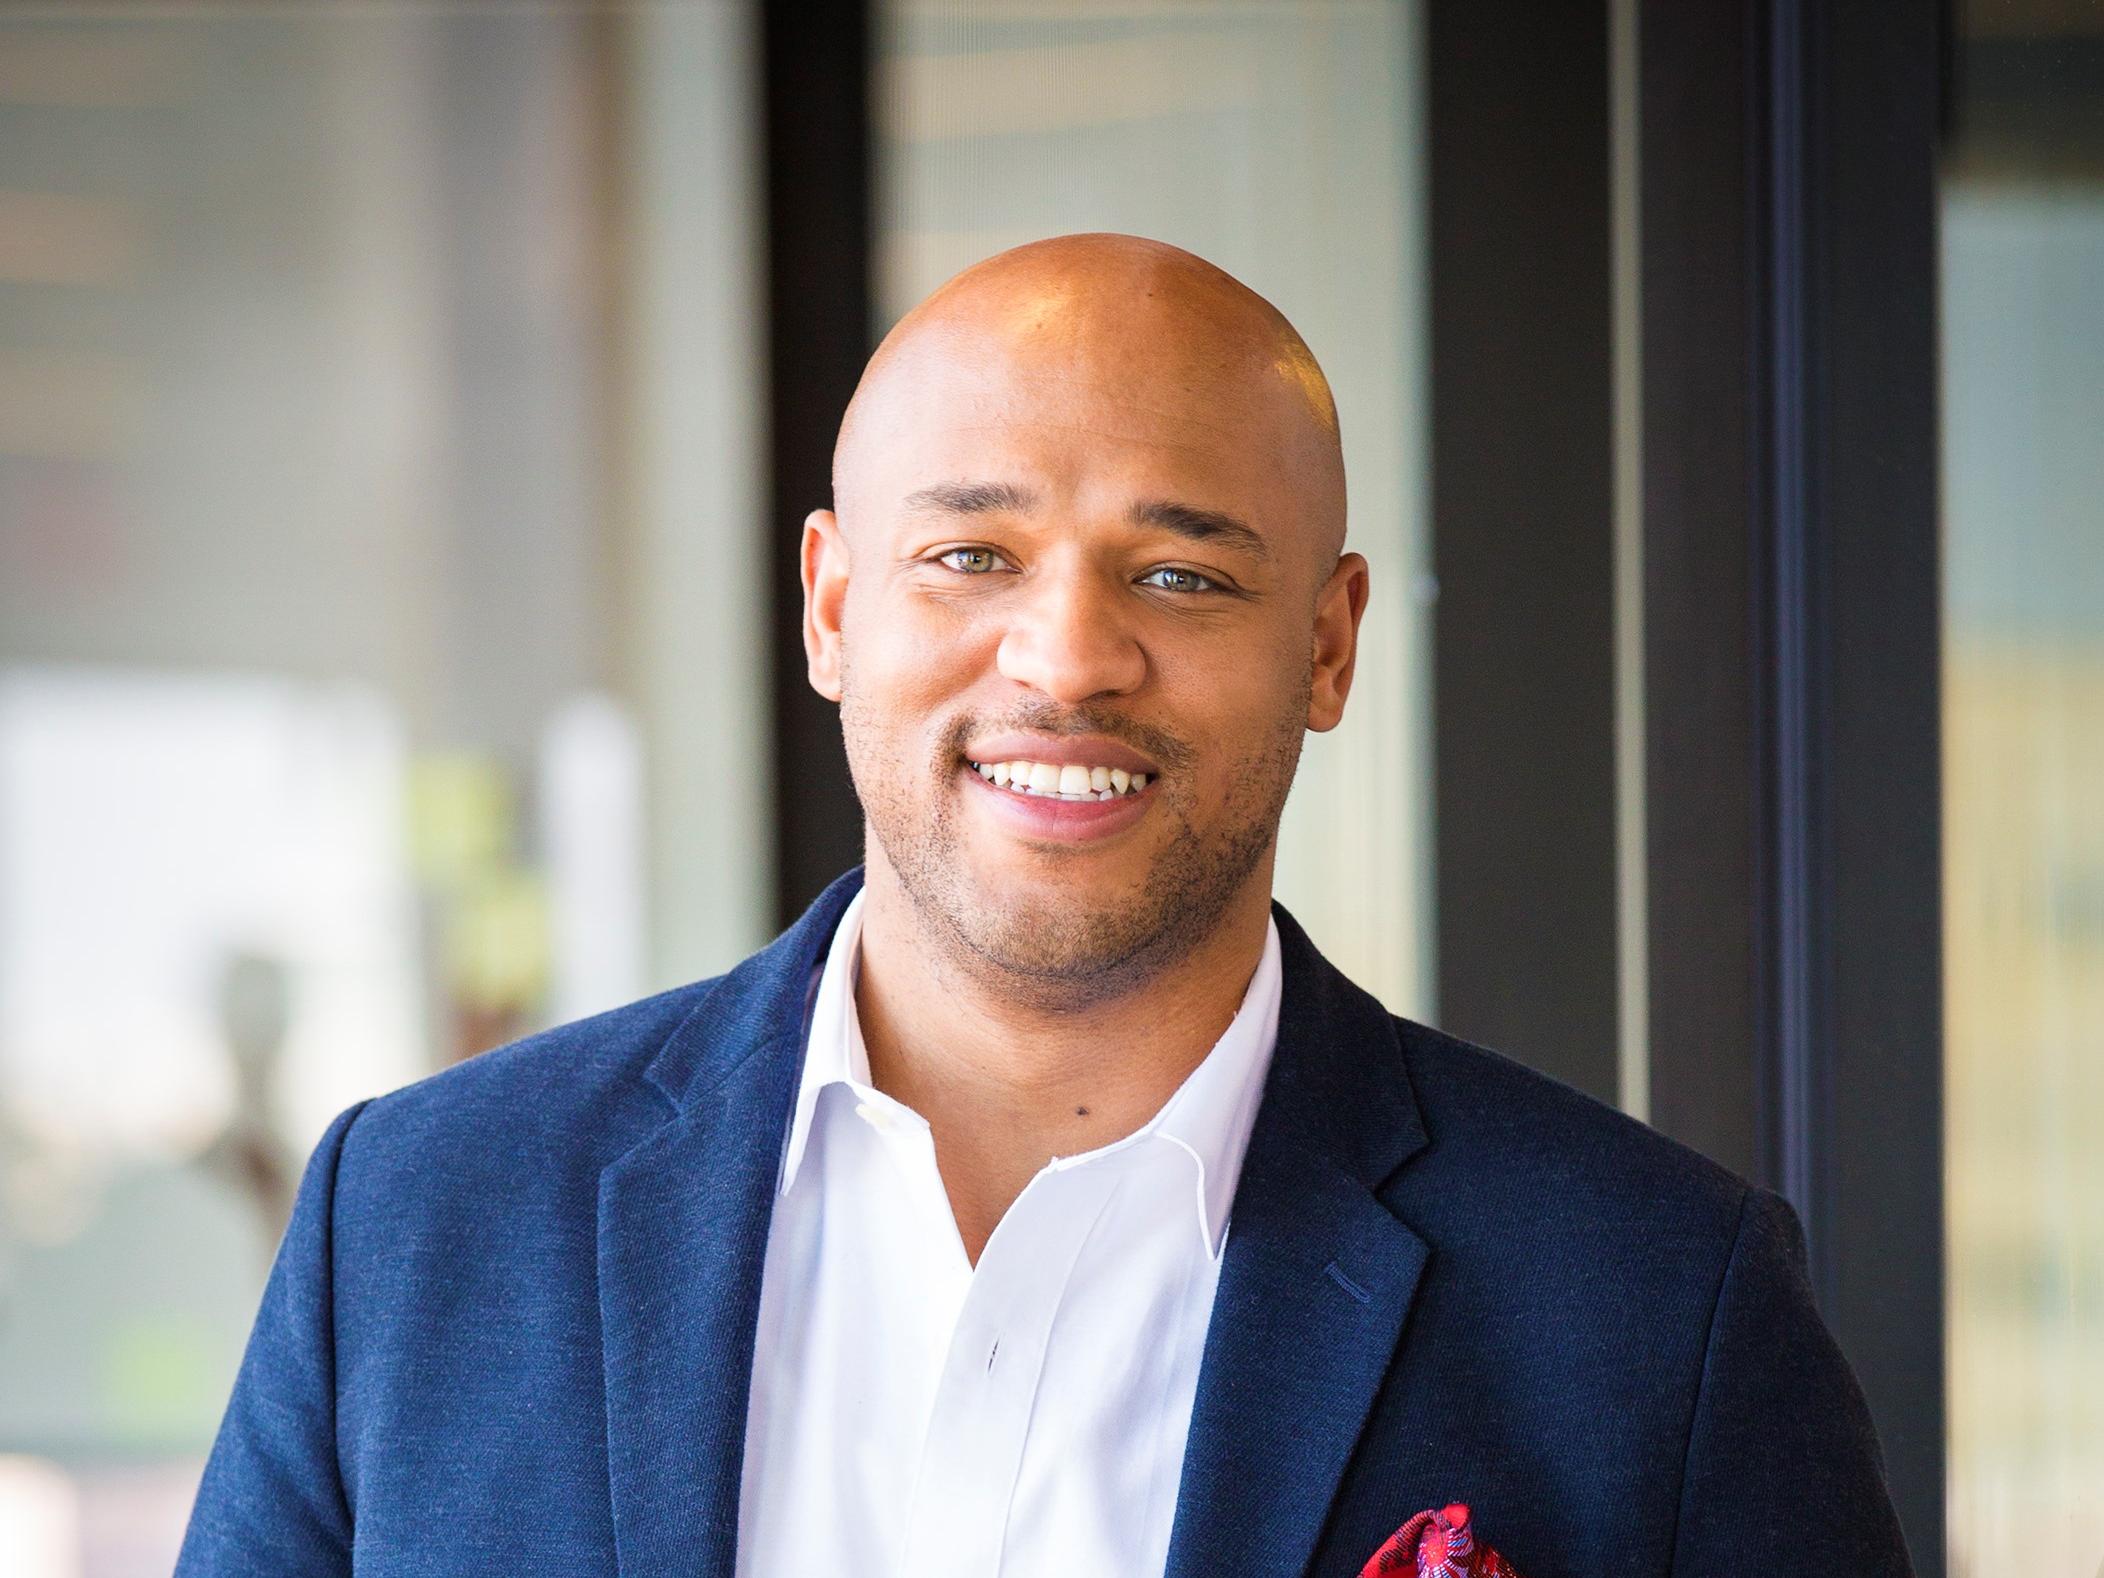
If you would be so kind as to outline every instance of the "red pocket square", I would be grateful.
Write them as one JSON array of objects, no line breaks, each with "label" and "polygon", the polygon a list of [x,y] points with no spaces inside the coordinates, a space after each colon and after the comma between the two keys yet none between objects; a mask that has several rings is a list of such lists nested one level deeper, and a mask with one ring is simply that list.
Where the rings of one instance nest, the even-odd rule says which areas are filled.
[{"label": "red pocket square", "polygon": [[1381,1578],[1394,1573],[1414,1574],[1421,1578],[1521,1578],[1492,1548],[1478,1545],[1469,1523],[1469,1507],[1458,1503],[1414,1515],[1376,1551],[1361,1572],[1360,1578]]}]

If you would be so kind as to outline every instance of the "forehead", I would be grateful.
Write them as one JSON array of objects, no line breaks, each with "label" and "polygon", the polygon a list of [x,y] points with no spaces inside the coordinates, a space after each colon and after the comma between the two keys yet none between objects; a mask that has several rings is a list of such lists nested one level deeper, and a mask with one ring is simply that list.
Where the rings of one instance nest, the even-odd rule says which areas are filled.
[{"label": "forehead", "polygon": [[1202,492],[1211,504],[1235,503],[1263,514],[1291,511],[1294,474],[1305,465],[1307,417],[1293,409],[1298,389],[1252,355],[1209,355],[1178,344],[1094,337],[1086,344],[1049,334],[1030,341],[951,336],[910,347],[881,370],[844,441],[838,480],[842,501],[886,510],[931,481],[956,477],[1021,482],[1056,491],[1109,487]]}]

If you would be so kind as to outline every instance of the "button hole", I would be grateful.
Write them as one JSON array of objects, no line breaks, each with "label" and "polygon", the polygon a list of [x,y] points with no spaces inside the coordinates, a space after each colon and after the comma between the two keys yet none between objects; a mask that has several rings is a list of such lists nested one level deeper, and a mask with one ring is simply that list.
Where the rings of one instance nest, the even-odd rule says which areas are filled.
[{"label": "button hole", "polygon": [[1360,1303],[1369,1303],[1371,1297],[1370,1293],[1350,1278],[1334,1260],[1326,1268],[1327,1273],[1344,1289]]}]

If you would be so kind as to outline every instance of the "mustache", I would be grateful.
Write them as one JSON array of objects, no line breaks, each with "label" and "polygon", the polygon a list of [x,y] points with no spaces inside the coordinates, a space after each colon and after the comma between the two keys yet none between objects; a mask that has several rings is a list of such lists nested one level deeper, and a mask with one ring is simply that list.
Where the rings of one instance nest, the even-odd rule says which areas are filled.
[{"label": "mustache", "polygon": [[961,717],[948,732],[942,761],[954,761],[972,737],[991,733],[1026,732],[1058,737],[1093,735],[1128,745],[1157,761],[1166,772],[1188,767],[1194,754],[1190,747],[1169,732],[1135,719],[1095,709],[1028,708],[993,717]]}]

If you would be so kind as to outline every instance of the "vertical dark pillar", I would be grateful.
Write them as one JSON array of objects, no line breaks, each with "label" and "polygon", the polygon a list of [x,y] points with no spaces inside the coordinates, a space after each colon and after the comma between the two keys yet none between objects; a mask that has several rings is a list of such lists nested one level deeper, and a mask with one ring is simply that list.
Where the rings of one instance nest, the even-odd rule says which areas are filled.
[{"label": "vertical dark pillar", "polygon": [[1754,79],[1752,27],[1739,6],[1646,4],[1640,13],[1640,164],[1647,876],[1651,1119],[1659,1128],[1748,1177],[1758,1176],[1755,971],[1757,856],[1755,545],[1756,429],[1755,340]]},{"label": "vertical dark pillar", "polygon": [[1820,1057],[1827,1132],[1818,1138],[1826,1307],[1877,1409],[1895,1492],[1921,1578],[1940,1578],[1944,1567],[1943,1066],[1937,170],[1942,65],[1936,0],[1862,6],[1833,0],[1815,7],[1814,59],[1826,62],[1815,129],[1820,230],[1813,255],[1815,316],[1824,368],[1814,477],[1823,511],[1829,757],[1822,780],[1831,854],[1824,967],[1830,980]]},{"label": "vertical dark pillar", "polygon": [[1443,1029],[1504,1049],[1610,1102],[1617,1092],[1611,336],[1607,25],[1605,8],[1481,1],[1431,5],[1428,15],[1434,565],[1434,742],[1438,1015]]},{"label": "vertical dark pillar", "polygon": [[848,774],[836,708],[810,688],[806,675],[798,552],[802,519],[811,509],[831,505],[830,462],[836,427],[871,347],[872,239],[870,103],[871,18],[863,0],[824,0],[823,4],[762,4],[766,139],[772,506],[764,525],[772,550],[778,803],[778,916],[783,925],[796,916],[829,880],[862,859],[862,817]]},{"label": "vertical dark pillar", "polygon": [[1640,16],[1649,968],[1652,1117],[1660,1128],[1788,1196],[1804,1220],[1821,1306],[1870,1395],[1901,1516],[1922,1578],[1944,1571],[1943,1486],[1939,643],[1934,279],[1939,40],[1934,0],[1856,8],[1833,0],[1752,0],[1735,7],[1644,0]]}]

